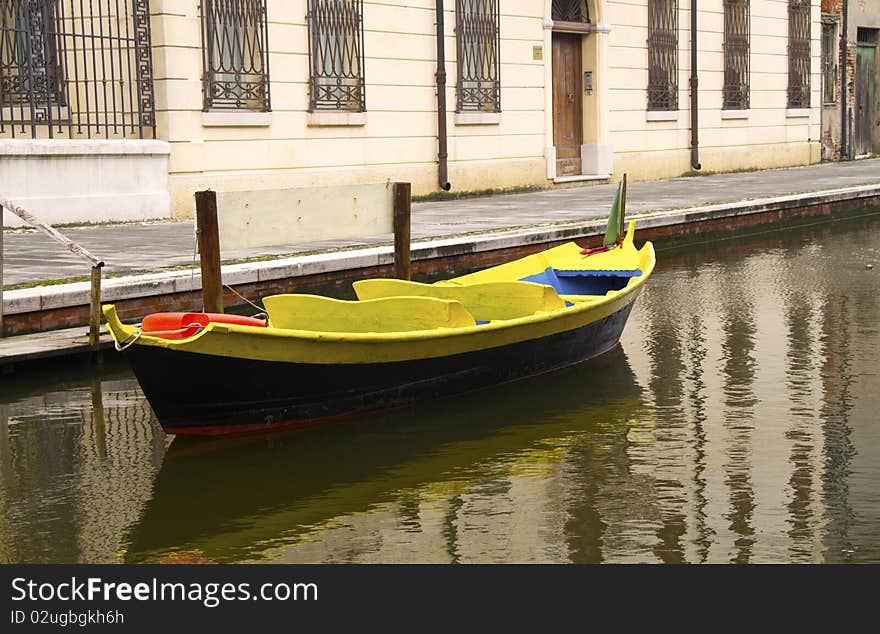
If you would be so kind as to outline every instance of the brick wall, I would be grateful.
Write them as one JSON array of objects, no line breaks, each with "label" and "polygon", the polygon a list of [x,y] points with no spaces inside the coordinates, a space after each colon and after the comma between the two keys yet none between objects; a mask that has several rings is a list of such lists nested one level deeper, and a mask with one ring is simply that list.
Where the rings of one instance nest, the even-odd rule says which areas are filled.
[{"label": "brick wall", "polygon": [[[822,160],[839,160],[841,156],[841,106],[838,96],[838,100],[835,104],[823,105],[823,125],[821,142],[822,146]],[[838,56],[835,80],[836,92],[840,96],[840,66],[842,59],[842,51],[839,40],[841,33],[843,0],[821,0],[821,11],[823,15],[827,14],[836,15],[839,19],[837,32],[838,38],[836,44]]]}]

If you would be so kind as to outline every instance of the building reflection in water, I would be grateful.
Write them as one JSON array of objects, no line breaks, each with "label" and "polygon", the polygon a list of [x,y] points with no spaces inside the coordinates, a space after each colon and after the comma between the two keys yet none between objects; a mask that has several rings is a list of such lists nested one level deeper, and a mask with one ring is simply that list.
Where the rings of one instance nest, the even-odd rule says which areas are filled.
[{"label": "building reflection in water", "polygon": [[55,388],[0,386],[0,561],[557,562],[759,562],[880,561],[878,482],[880,478],[880,390],[875,361],[880,355],[880,276],[864,266],[880,256],[880,220],[869,218],[660,253],[661,266],[633,312],[620,349],[579,367],[527,382],[311,430],[211,441],[165,437],[134,382],[124,371]]},{"label": "building reflection in water", "polygon": [[69,387],[46,392],[32,376],[16,387],[16,399],[0,406],[0,562],[81,562],[108,563],[122,559],[125,529],[138,519],[152,491],[152,481],[165,450],[166,438],[127,370],[122,379],[76,378]]},{"label": "building reflection in water", "polygon": [[[658,473],[653,483],[661,518],[676,516],[682,499],[690,499],[684,510],[686,561],[879,561],[880,540],[870,534],[880,512],[876,486],[880,473],[880,431],[873,422],[880,404],[875,360],[880,348],[877,323],[880,281],[864,264],[880,255],[876,218],[845,227],[834,226],[736,245],[702,253],[696,268],[685,255],[669,261],[649,289],[623,341],[639,380],[649,386],[658,424],[664,427],[630,448],[633,469]],[[670,461],[684,468],[679,478],[656,469]],[[631,327],[639,322],[646,336],[640,341]],[[677,424],[683,410],[689,433]],[[675,385],[671,376],[685,377],[683,386]]]}]

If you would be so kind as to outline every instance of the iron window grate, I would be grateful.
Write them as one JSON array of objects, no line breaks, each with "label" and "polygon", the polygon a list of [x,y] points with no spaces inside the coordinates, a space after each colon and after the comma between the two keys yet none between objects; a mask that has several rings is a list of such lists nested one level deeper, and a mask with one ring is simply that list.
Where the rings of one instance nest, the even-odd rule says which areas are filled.
[{"label": "iron window grate", "polygon": [[590,22],[589,14],[586,0],[552,0],[551,13],[551,19],[555,22],[575,22],[586,23]]},{"label": "iron window grate", "polygon": [[456,0],[456,32],[458,63],[457,108],[459,112],[475,111],[480,112],[500,112],[500,72],[499,68],[500,34],[499,0]]},{"label": "iron window grate", "polygon": [[750,108],[750,0],[724,0],[724,68],[723,109],[744,110]]},{"label": "iron window grate", "polygon": [[204,110],[246,110],[267,112],[271,110],[269,85],[268,38],[265,0],[203,0],[203,53],[204,75],[203,84]]},{"label": "iron window grate", "polygon": [[678,109],[678,7],[677,0],[649,0],[648,67],[648,110],[670,111]]},{"label": "iron window grate", "polygon": [[308,24],[309,28],[310,72],[310,111],[336,111],[365,112],[364,38],[363,33],[363,0],[309,0]]},{"label": "iron window grate", "polygon": [[837,26],[836,22],[823,22],[822,27],[822,48],[823,92],[823,103],[830,104],[836,103],[837,97],[837,79],[838,73],[837,54]]},{"label": "iron window grate", "polygon": [[788,7],[788,92],[788,108],[810,108],[810,24],[811,0],[789,0]]}]

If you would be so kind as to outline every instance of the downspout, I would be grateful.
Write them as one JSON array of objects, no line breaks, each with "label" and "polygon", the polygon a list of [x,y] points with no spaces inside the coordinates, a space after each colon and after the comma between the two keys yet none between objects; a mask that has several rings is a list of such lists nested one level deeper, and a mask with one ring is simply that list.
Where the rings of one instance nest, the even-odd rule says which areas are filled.
[{"label": "downspout", "polygon": [[848,4],[847,0],[843,0],[841,32],[841,90],[840,94],[841,104],[841,140],[840,151],[842,161],[844,158],[851,159],[848,144],[847,129],[848,125],[847,108],[848,95],[847,76],[847,59],[848,51],[847,28]]},{"label": "downspout", "polygon": [[697,20],[697,0],[691,0],[691,74],[690,78],[691,114],[691,167],[695,170],[701,170],[701,165],[699,159],[699,144],[698,131],[699,127],[698,96]]},{"label": "downspout", "polygon": [[447,121],[446,98],[445,40],[444,13],[444,0],[436,0],[437,69],[436,74],[438,126],[438,143],[439,147],[438,156],[438,183],[441,190],[448,191],[452,188],[448,180]]}]

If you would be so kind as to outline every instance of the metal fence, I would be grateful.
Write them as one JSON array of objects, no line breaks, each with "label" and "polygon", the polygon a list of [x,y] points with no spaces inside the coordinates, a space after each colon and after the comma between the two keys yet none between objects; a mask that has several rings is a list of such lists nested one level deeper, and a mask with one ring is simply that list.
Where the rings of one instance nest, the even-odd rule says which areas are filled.
[{"label": "metal fence", "polygon": [[0,0],[0,137],[59,138],[152,138],[155,134],[155,113],[152,70],[149,0]]}]

